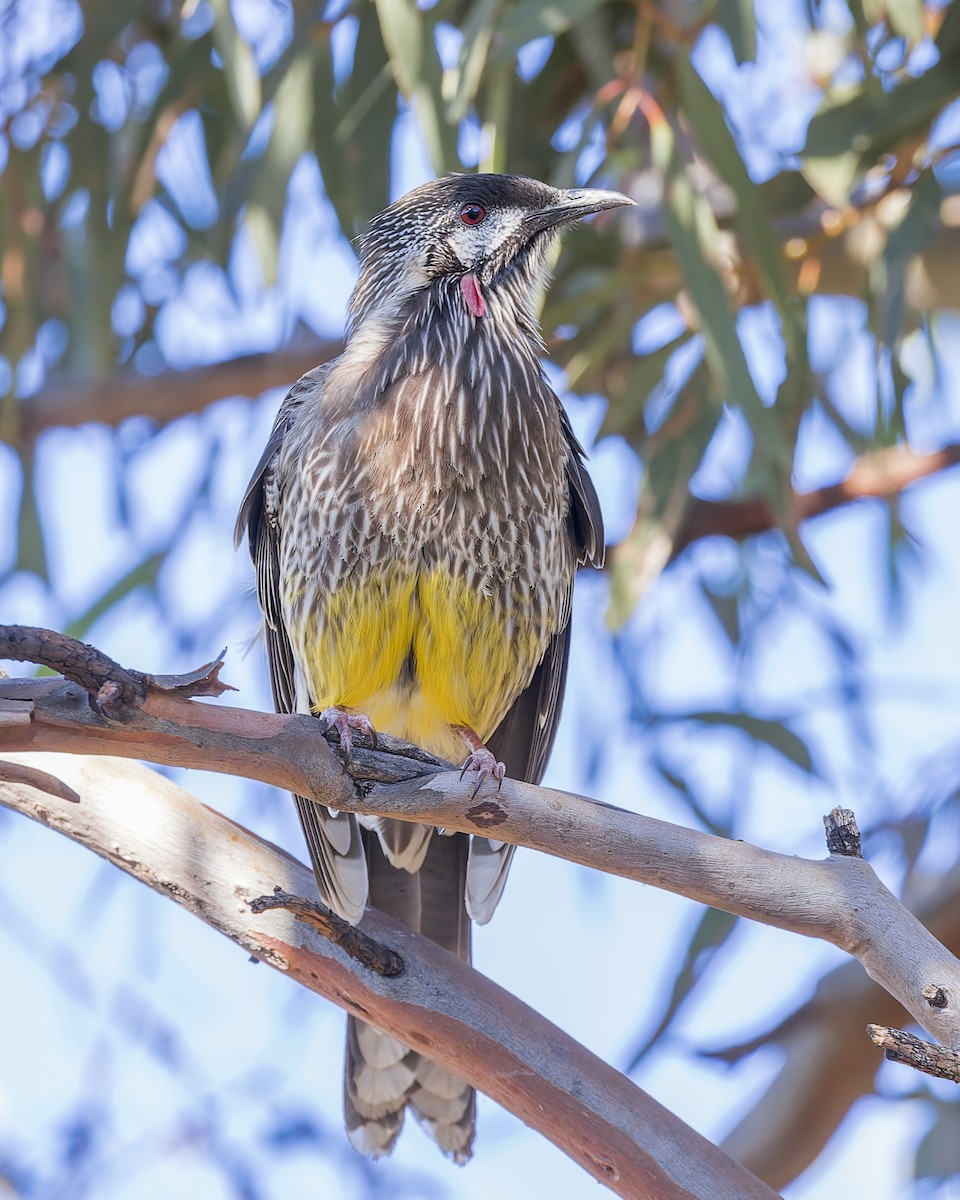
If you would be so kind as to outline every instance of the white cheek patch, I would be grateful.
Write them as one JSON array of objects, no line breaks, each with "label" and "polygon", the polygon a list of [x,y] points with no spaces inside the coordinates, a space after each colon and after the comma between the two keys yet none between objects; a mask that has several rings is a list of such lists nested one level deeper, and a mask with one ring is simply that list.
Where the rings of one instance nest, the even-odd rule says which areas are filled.
[{"label": "white cheek patch", "polygon": [[450,240],[450,244],[460,263],[466,270],[474,267],[480,259],[487,257],[497,250],[502,243],[518,231],[523,217],[523,211],[518,208],[492,210],[483,222],[475,226],[461,225],[454,230]]}]

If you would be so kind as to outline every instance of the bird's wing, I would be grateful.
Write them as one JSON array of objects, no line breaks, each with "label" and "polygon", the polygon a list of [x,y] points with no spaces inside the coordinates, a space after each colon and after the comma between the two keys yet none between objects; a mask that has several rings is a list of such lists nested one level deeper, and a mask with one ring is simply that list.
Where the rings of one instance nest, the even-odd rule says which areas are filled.
[{"label": "bird's wing", "polygon": [[603,566],[605,554],[604,527],[598,496],[585,466],[586,454],[573,430],[566,412],[558,400],[561,423],[568,451],[567,472],[571,489],[571,505],[570,520],[578,564],[599,568]]},{"label": "bird's wing", "polygon": [[[558,726],[566,680],[570,643],[570,620],[551,638],[544,656],[527,688],[522,692],[486,744],[496,758],[503,761],[510,777],[538,784],[545,771]],[[596,492],[584,465],[584,452],[571,427],[567,415],[557,401],[568,451],[567,472],[570,488],[570,530],[578,564],[602,565],[604,553],[603,521]],[[466,908],[475,921],[483,924],[491,918],[503,892],[515,846],[476,836],[472,839],[467,876]]]},{"label": "bird's wing", "polygon": [[[264,632],[275,708],[282,713],[311,712],[311,697],[302,694],[292,646],[283,621],[280,593],[280,549],[281,533],[278,516],[280,482],[277,477],[277,458],[301,403],[312,387],[304,386],[310,375],[295,386],[282,405],[269,440],[248,487],[240,509],[234,536],[239,543],[246,528],[255,569],[257,593],[264,618]],[[361,917],[367,900],[367,873],[365,853],[357,820],[352,814],[332,814],[327,808],[303,797],[294,796],[322,900],[345,919],[355,924]]]}]

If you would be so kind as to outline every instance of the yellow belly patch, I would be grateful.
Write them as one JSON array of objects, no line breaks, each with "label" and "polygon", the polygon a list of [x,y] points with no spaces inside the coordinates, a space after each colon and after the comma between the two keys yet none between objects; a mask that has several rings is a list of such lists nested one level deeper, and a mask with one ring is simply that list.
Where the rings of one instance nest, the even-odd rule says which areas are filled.
[{"label": "yellow belly patch", "polygon": [[376,729],[408,740],[455,762],[465,754],[463,744],[449,728],[451,724],[469,725],[483,740],[489,737],[529,679],[544,654],[548,633],[535,630],[529,614],[512,612],[509,619],[495,600],[439,567],[419,575],[392,570],[338,588],[327,597],[299,644],[317,710],[337,704],[367,714]]}]

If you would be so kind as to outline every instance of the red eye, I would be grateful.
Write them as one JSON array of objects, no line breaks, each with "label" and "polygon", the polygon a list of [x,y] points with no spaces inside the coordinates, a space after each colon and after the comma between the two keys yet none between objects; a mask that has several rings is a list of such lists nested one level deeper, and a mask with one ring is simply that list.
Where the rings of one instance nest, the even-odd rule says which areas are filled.
[{"label": "red eye", "polygon": [[463,223],[469,226],[476,226],[483,222],[487,214],[486,208],[480,202],[468,202],[462,206],[460,213],[460,217]]}]

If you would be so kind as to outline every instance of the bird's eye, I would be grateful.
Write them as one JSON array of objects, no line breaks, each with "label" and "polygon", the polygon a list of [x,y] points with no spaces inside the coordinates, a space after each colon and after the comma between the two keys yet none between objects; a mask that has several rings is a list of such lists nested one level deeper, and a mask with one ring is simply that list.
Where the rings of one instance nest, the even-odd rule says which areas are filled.
[{"label": "bird's eye", "polygon": [[461,207],[460,214],[460,218],[463,223],[469,226],[476,226],[483,222],[487,215],[487,210],[480,202],[468,202]]}]

